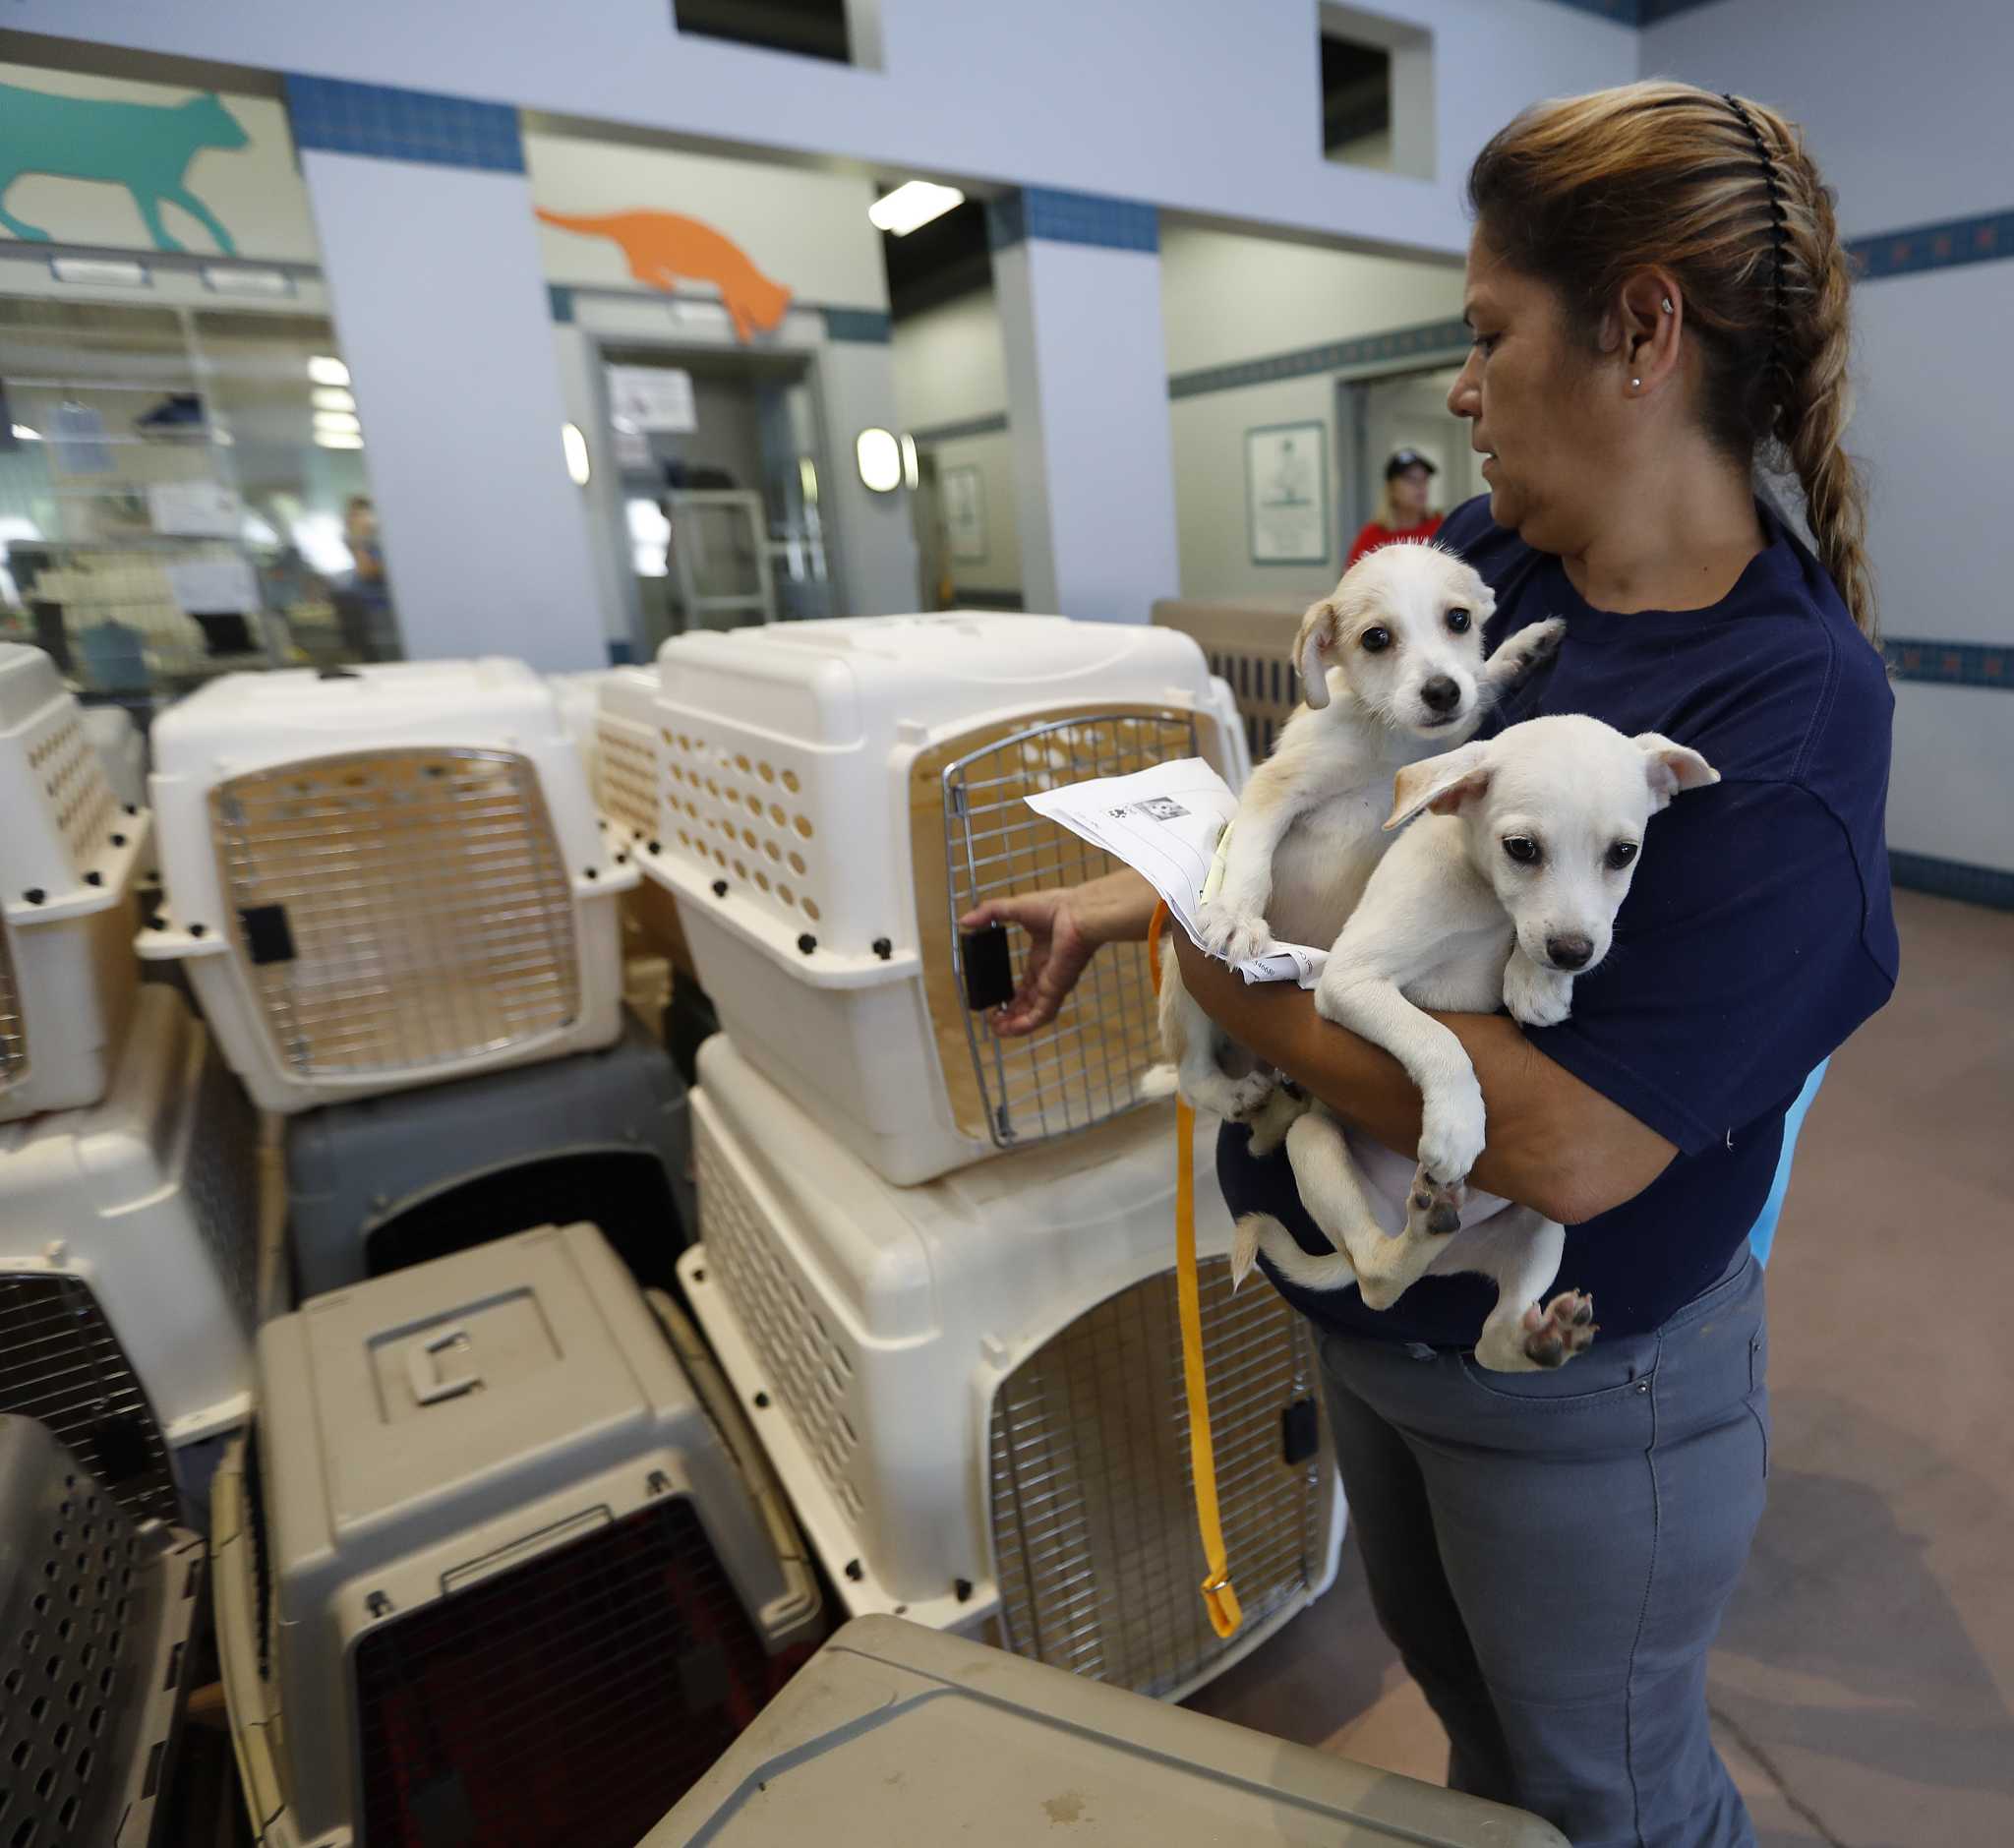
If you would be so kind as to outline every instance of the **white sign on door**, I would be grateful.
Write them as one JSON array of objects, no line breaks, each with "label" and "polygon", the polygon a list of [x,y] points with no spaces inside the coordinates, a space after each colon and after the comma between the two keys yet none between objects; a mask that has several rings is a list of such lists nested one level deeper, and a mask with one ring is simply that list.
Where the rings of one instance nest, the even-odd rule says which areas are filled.
[{"label": "white sign on door", "polygon": [[620,429],[622,419],[643,432],[690,433],[696,430],[696,410],[691,374],[682,370],[653,367],[611,366],[607,369],[611,412]]}]

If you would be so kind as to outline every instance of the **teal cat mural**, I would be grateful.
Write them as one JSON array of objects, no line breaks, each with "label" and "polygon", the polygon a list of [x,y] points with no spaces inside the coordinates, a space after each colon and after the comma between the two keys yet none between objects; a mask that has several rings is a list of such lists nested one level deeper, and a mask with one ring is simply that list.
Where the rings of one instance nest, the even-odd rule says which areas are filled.
[{"label": "teal cat mural", "polygon": [[0,223],[18,238],[48,242],[52,233],[15,217],[4,209],[7,191],[23,175],[37,174],[119,185],[129,191],[157,249],[177,252],[184,247],[167,232],[160,210],[165,203],[178,206],[206,227],[224,256],[237,254],[230,232],[183,181],[192,160],[206,149],[232,150],[246,147],[250,136],[213,91],[173,106],[70,97],[0,85]]}]

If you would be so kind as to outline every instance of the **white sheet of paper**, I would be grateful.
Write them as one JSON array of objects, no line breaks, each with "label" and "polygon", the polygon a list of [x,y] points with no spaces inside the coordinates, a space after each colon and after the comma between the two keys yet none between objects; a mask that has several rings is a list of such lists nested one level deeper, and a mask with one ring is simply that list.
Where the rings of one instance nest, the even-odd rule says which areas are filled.
[{"label": "white sheet of paper", "polygon": [[261,606],[256,576],[250,563],[243,559],[181,561],[163,566],[171,597],[183,614],[256,614]]},{"label": "white sheet of paper", "polygon": [[[1187,758],[1121,777],[1097,779],[1028,797],[1028,806],[1107,852],[1146,877],[1192,940],[1197,940],[1200,900],[1220,832],[1236,812],[1237,799],[1218,774],[1203,758]],[[1248,982],[1293,981],[1312,989],[1326,963],[1328,950],[1284,943],[1269,954],[1234,966]]]},{"label": "white sheet of paper", "polygon": [[641,432],[691,433],[697,429],[695,396],[691,375],[684,370],[659,367],[610,366],[607,375],[612,416],[629,421]]},{"label": "white sheet of paper", "polygon": [[210,480],[148,483],[147,494],[151,524],[157,532],[174,536],[238,538],[243,516],[242,504],[238,493]]}]

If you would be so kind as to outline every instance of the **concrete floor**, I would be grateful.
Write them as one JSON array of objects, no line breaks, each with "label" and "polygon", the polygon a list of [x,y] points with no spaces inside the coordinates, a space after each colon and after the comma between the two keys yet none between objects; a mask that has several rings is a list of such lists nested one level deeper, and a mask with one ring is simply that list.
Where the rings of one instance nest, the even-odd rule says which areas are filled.
[{"label": "concrete floor", "polygon": [[[2014,1376],[2005,1322],[2014,1303],[2014,916],[1899,892],[1904,973],[1894,1000],[1836,1057],[1807,1122],[1769,1276],[1774,1430],[1769,1507],[1710,1665],[1716,1734],[1766,1848],[1978,1848],[2014,1841]],[[1446,1738],[1374,1624],[1353,1547],[1334,1590],[1280,1637],[1199,1695],[1191,1704],[1258,1729],[1438,1782],[1445,1773]]]}]

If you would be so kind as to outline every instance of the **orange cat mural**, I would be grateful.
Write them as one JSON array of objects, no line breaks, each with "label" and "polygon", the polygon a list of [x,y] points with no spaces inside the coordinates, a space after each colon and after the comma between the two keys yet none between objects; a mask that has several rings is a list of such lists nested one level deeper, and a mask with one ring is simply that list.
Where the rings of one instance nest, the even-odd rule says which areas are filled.
[{"label": "orange cat mural", "polygon": [[792,298],[792,291],[763,274],[737,244],[710,226],[681,214],[655,210],[636,210],[600,215],[569,215],[538,209],[536,214],[545,223],[572,232],[609,237],[622,248],[631,274],[647,285],[670,293],[681,277],[718,285],[739,338],[745,342],[754,331],[770,331],[780,324]]}]

